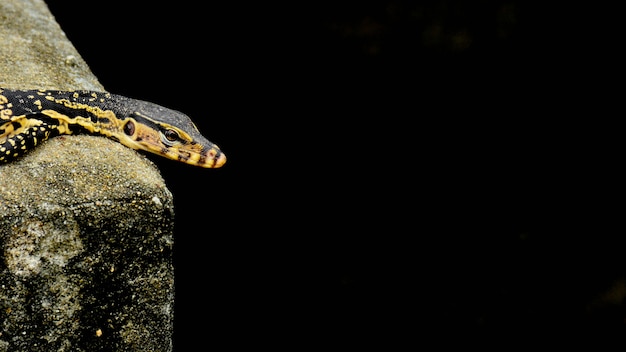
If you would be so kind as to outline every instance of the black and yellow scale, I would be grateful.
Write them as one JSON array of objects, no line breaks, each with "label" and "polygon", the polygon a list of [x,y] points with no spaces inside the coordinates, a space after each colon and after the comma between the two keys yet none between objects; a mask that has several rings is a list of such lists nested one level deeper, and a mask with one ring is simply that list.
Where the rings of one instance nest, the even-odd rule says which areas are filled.
[{"label": "black and yellow scale", "polygon": [[27,90],[12,90],[0,88],[0,164],[13,161],[49,138],[59,135],[84,133],[108,137],[132,149],[145,151],[193,165],[208,168],[220,168],[227,159],[217,146],[202,136],[190,118],[182,113],[148,102],[103,92],[87,91]]}]

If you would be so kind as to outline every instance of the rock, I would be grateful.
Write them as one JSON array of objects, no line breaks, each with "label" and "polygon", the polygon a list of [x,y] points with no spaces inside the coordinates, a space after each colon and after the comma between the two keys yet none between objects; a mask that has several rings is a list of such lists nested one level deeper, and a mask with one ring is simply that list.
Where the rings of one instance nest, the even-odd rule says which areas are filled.
[{"label": "rock", "polygon": [[21,160],[0,167],[0,239],[2,258],[0,268],[0,341],[10,347],[6,350],[51,351],[170,351],[173,322],[173,273],[172,260],[173,230],[173,209],[172,196],[152,162],[119,144],[101,137],[89,136],[74,136],[70,138],[53,138]]},{"label": "rock", "polygon": [[[91,136],[62,136],[46,141],[19,160],[0,166],[0,352],[11,351],[172,351],[174,278],[172,259],[174,210],[172,196],[154,164],[142,155],[106,138]],[[0,8],[0,86],[8,88],[81,89],[104,90],[63,33],[42,0],[1,0]]]},{"label": "rock", "polygon": [[88,66],[65,35],[42,0],[2,0],[0,4],[0,67],[0,87],[18,89],[82,89],[103,91],[104,89],[90,70]]}]

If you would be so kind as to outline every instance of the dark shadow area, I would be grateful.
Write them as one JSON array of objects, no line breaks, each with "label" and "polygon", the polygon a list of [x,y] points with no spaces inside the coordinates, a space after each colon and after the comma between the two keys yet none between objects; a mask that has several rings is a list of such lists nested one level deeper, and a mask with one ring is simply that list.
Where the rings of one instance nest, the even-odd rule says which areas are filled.
[{"label": "dark shadow area", "polygon": [[621,208],[623,172],[618,163],[621,139],[607,123],[598,129],[586,120],[602,112],[590,96],[576,88],[587,74],[567,68],[579,48],[569,44],[586,39],[553,17],[553,10],[519,1],[386,1],[315,2],[281,5],[234,3],[150,3],[149,7],[132,8],[122,1],[110,1],[85,8],[59,1],[48,1],[53,14],[103,85],[112,92],[155,102],[188,113],[207,137],[222,147],[229,162],[220,170],[204,170],[154,158],[175,197],[177,226],[175,251],[176,281],[175,344],[306,346],[337,340],[352,346],[408,338],[415,343],[444,331],[449,334],[486,331],[513,333],[528,339],[557,327],[624,332],[626,284],[623,263]]}]

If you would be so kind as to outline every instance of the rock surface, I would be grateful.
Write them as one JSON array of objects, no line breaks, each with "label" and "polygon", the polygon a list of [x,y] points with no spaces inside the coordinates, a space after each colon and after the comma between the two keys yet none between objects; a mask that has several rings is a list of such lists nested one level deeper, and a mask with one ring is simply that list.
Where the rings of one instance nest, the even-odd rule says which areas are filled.
[{"label": "rock surface", "polygon": [[55,89],[86,89],[103,91],[104,89],[54,19],[43,0],[2,0],[0,6],[0,87],[20,89],[36,89],[40,88]]},{"label": "rock surface", "polygon": [[[127,351],[169,351],[172,330],[173,272],[171,261],[173,238],[172,218],[173,214],[172,197],[159,174],[147,159],[124,152],[126,147],[102,138],[89,136],[77,136],[70,138],[56,138],[46,142],[47,148],[38,148],[23,160],[0,167],[0,237],[2,260],[0,267],[0,352],[4,342],[6,351],[99,351],[104,350]],[[101,149],[92,149],[94,144],[101,144]]]},{"label": "rock surface", "polygon": [[[173,207],[172,196],[154,164],[140,154],[106,138],[91,136],[62,136],[47,141],[18,161],[0,166],[0,351],[172,351],[174,284],[172,260],[173,232]],[[0,7],[0,86],[11,88],[81,89],[104,90],[62,32],[42,0],[2,0]]]}]

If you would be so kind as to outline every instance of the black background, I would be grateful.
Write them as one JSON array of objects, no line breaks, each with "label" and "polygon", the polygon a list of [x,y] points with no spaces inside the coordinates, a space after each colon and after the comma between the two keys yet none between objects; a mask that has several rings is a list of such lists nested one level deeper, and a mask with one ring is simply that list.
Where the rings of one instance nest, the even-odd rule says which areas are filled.
[{"label": "black background", "polygon": [[47,1],[64,31],[108,91],[153,102],[185,112],[228,157],[227,165],[217,170],[199,169],[153,157],[174,195],[176,214],[175,266],[176,277],[175,346],[227,344],[301,347],[313,344],[358,346],[380,340],[389,345],[405,337],[417,344],[441,331],[447,341],[455,341],[459,333],[483,331],[510,332],[527,338],[559,327],[624,331],[624,276],[620,198],[619,138],[608,123],[593,124],[613,95],[598,100],[594,94],[604,86],[594,79],[608,74],[604,53],[586,57],[607,38],[590,34],[589,13],[579,21],[565,8],[511,1],[381,1],[320,1],[289,4],[254,2],[149,2],[109,1],[98,3]]}]

